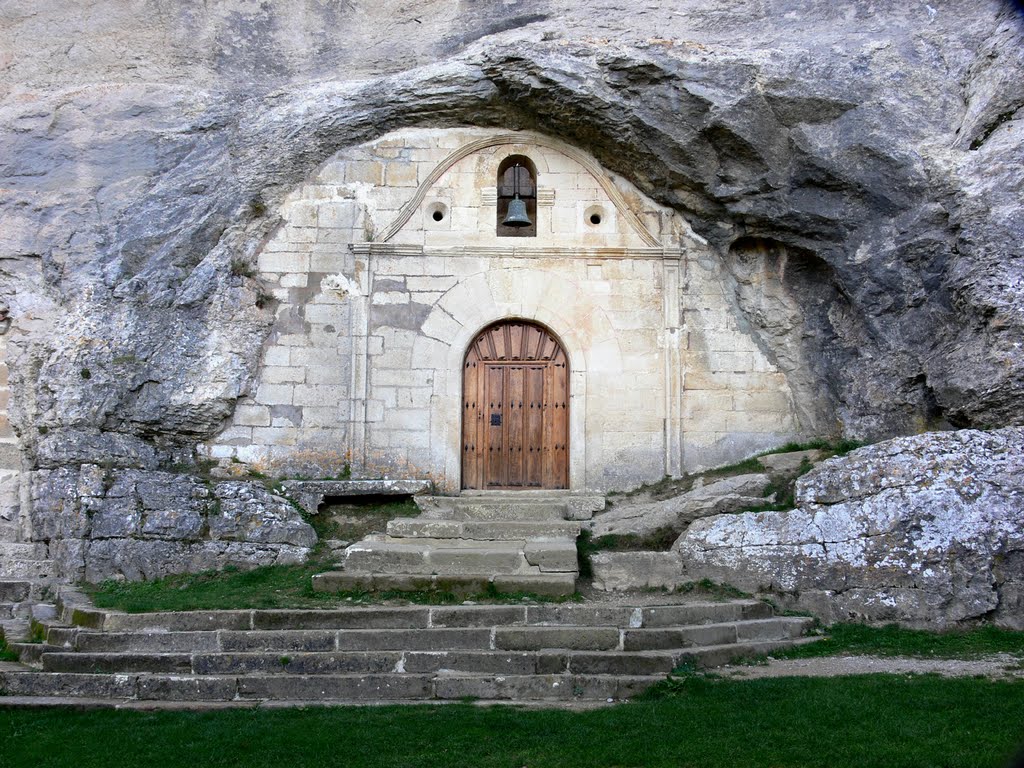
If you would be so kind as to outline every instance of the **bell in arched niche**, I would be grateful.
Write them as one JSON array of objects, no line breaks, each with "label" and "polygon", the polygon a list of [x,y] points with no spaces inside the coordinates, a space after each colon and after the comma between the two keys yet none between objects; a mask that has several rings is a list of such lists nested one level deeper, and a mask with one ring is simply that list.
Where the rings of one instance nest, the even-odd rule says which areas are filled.
[{"label": "bell in arched niche", "polygon": [[535,166],[526,156],[514,155],[505,159],[499,167],[497,182],[497,236],[502,237],[535,237],[537,232],[537,177]]}]

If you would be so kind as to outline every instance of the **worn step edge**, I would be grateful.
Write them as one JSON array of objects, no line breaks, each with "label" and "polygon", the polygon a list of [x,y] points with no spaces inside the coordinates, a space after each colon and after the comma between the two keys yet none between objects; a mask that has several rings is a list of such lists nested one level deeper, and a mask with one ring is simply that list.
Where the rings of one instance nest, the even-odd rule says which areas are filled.
[{"label": "worn step edge", "polygon": [[0,672],[0,690],[7,696],[53,696],[147,700],[202,701],[321,699],[462,699],[469,697],[514,701],[520,699],[621,699],[633,696],[664,679],[664,675],[591,675],[569,674],[536,675],[450,674],[400,674],[293,676],[203,676],[181,675],[51,673],[42,672]]},{"label": "worn step edge", "polygon": [[666,674],[677,665],[677,654],[671,651],[637,652],[605,651],[570,651],[557,649],[540,651],[468,650],[297,652],[287,654],[271,652],[149,653],[87,653],[49,650],[43,657],[43,671],[94,674],[167,673],[201,675],[315,675],[409,673],[437,673],[445,670],[470,674]]}]

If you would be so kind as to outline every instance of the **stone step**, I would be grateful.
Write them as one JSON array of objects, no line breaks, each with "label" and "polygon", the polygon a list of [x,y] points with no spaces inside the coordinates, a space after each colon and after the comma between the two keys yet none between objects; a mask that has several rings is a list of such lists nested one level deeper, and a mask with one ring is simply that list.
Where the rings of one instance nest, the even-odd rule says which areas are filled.
[{"label": "stone step", "polygon": [[439,497],[417,498],[417,503],[423,513],[421,519],[440,519],[460,521],[507,521],[511,522],[538,521],[555,522],[568,519],[570,511],[563,498],[537,497],[529,498],[524,496],[484,497],[462,496],[460,497]]},{"label": "stone step", "polygon": [[572,521],[486,521],[409,518],[400,518],[388,522],[387,533],[390,537],[478,540],[526,540],[534,538],[561,538],[575,540],[580,533],[581,523]]},{"label": "stone step", "polygon": [[683,648],[690,646],[712,646],[736,643],[796,639],[814,624],[814,619],[802,617],[779,617],[775,618],[687,627],[671,627],[624,630],[621,648],[628,651],[641,651]]},{"label": "stone step", "polygon": [[506,574],[530,572],[530,566],[523,555],[523,542],[488,542],[483,547],[480,543],[440,539],[402,539],[398,540],[363,540],[345,549],[342,564],[345,571],[415,574],[433,574],[456,575],[475,573]]},{"label": "stone step", "polygon": [[564,673],[634,675],[667,674],[677,665],[677,654],[666,652],[635,652],[544,651],[524,652],[457,650],[433,651],[405,651],[301,652],[289,654],[258,652],[228,653],[83,653],[54,650],[41,654],[43,671],[51,672],[100,673],[173,673],[203,675],[314,675],[452,672],[482,674],[560,674]]},{"label": "stone step", "polygon": [[5,619],[0,622],[0,638],[2,638],[8,643],[25,641],[29,638],[30,630],[30,623],[28,619],[24,617],[17,617],[10,619]]},{"label": "stone step", "polygon": [[511,522],[528,521],[557,521],[566,519],[567,511],[565,504],[560,502],[484,501],[477,501],[462,499],[453,506],[450,514],[453,519],[476,521],[507,521]]},{"label": "stone step", "polygon": [[535,573],[506,574],[478,573],[448,574],[410,574],[398,572],[350,572],[336,571],[313,575],[312,582],[314,591],[329,593],[359,591],[374,592],[397,591],[444,591],[466,596],[486,593],[492,588],[499,593],[506,594],[524,593],[550,597],[570,596],[576,592],[576,573],[539,573]]},{"label": "stone step", "polygon": [[64,649],[54,647],[43,643],[31,642],[8,643],[9,648],[18,653],[20,662],[24,664],[36,667],[41,666],[43,654],[49,651],[56,652],[60,652]]},{"label": "stone step", "polygon": [[525,701],[619,700],[631,698],[662,679],[664,675],[627,676],[623,675],[552,674],[542,675],[483,675],[460,673],[321,675],[200,676],[171,674],[104,674],[1,671],[0,690],[6,696],[57,696],[75,698],[195,702],[249,700],[280,701],[386,701],[455,700],[470,697],[488,700]]},{"label": "stone step", "polygon": [[105,632],[51,628],[46,636],[49,645],[87,653],[313,652],[403,650],[482,650],[537,651],[549,649],[607,651],[654,651],[797,638],[811,624],[808,618],[779,618],[679,627],[635,629],[614,626],[544,625],[353,629],[309,629]]},{"label": "stone step", "polygon": [[[595,603],[549,603],[523,605],[381,606],[357,606],[334,609],[273,609],[167,612],[132,614],[96,609],[78,611],[77,616],[86,627],[111,631],[170,631],[272,629],[366,629],[530,625],[610,625],[626,628],[680,626],[769,618],[773,615],[770,604],[755,600],[732,600],[724,602],[691,602],[679,604],[639,606]],[[61,629],[56,622],[51,622],[53,629]]]}]

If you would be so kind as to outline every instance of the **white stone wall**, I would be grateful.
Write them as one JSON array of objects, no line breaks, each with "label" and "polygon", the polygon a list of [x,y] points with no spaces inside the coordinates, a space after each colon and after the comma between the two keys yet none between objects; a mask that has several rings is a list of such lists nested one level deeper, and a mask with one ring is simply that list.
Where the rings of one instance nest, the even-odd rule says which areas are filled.
[{"label": "white stone wall", "polygon": [[[233,424],[205,449],[215,457],[232,457],[276,474],[315,476],[412,476],[433,479],[443,491],[460,488],[462,364],[468,344],[488,323],[518,317],[545,325],[564,343],[570,362],[570,485],[574,490],[621,488],[737,458],[792,437],[797,431],[788,386],[745,330],[730,297],[729,279],[718,258],[679,216],[654,204],[625,181],[607,174],[586,154],[542,136],[477,129],[427,130],[404,130],[337,155],[291,195],[280,212],[285,221],[259,255],[258,274],[277,304],[277,321],[267,344],[258,383],[237,409]],[[527,155],[538,168],[537,237],[505,238],[496,236],[496,179],[498,164],[511,153]],[[589,222],[592,212],[600,213],[600,225]]]},{"label": "white stone wall", "polygon": [[0,321],[0,542],[20,540],[21,536],[20,504],[22,467],[18,441],[11,427],[8,414],[9,396],[9,371],[7,361],[9,320]]}]

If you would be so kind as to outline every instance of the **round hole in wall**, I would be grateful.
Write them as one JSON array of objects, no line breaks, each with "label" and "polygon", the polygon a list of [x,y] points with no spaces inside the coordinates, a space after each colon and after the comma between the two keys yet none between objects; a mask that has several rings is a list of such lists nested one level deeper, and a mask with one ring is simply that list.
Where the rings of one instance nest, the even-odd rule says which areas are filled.
[{"label": "round hole in wall", "polygon": [[447,219],[448,209],[446,204],[440,201],[434,201],[426,207],[427,224],[439,224]]},{"label": "round hole in wall", "polygon": [[584,220],[587,225],[594,227],[600,226],[605,220],[605,211],[601,205],[590,205],[584,212]]}]

